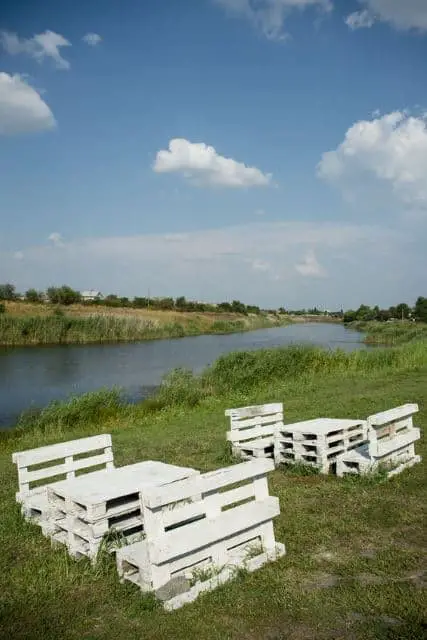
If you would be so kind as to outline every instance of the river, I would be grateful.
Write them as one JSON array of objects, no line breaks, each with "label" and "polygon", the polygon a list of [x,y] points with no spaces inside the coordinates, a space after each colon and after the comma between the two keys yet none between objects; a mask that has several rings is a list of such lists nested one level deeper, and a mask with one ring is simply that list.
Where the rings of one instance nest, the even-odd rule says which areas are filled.
[{"label": "river", "polygon": [[166,339],[133,343],[0,348],[0,426],[4,428],[13,424],[21,412],[31,407],[43,407],[53,400],[62,400],[72,394],[79,394],[105,387],[120,387],[128,398],[134,401],[147,396],[159,384],[166,373],[175,367],[187,367],[198,373],[221,355],[232,351],[261,349],[299,343],[313,344],[332,349],[341,348],[347,351],[368,348],[363,344],[361,335],[336,323],[303,323],[274,328],[227,335],[208,335],[175,339]]}]

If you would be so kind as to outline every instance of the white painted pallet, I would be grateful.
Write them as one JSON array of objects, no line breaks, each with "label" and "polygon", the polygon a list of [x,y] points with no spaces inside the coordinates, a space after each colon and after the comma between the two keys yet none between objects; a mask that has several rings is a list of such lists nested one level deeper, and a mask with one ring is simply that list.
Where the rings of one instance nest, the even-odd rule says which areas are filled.
[{"label": "white painted pallet", "polygon": [[76,473],[82,471],[94,473],[91,469],[104,465],[106,473],[114,468],[111,434],[103,434],[96,436],[74,440],[29,450],[12,453],[12,461],[17,465],[19,490],[16,494],[16,499],[21,505],[22,512],[25,518],[39,524],[42,528],[43,533],[47,534],[50,530],[49,519],[50,504],[48,499],[47,486],[57,482],[59,477],[65,477],[69,480],[76,477]]},{"label": "white painted pallet", "polygon": [[301,463],[316,467],[323,473],[327,474],[335,463],[338,456],[363,444],[367,439],[367,423],[363,420],[321,418],[285,425],[276,431],[274,450],[275,465]]},{"label": "white painted pallet", "polygon": [[225,410],[225,415],[230,418],[230,429],[227,433],[227,439],[232,445],[233,454],[244,459],[259,458],[273,458],[274,438],[277,429],[283,425],[283,407],[282,403],[269,403],[271,404],[256,405]]},{"label": "white painted pallet", "polygon": [[200,592],[214,588],[234,575],[236,568],[243,567],[253,570],[263,564],[284,554],[286,549],[275,541],[272,521],[280,512],[278,499],[268,495],[267,473],[274,469],[273,460],[257,459],[208,473],[141,494],[141,506],[144,520],[145,540],[117,550],[116,556],[118,572],[121,580],[127,580],[136,584],[144,591],[158,591],[181,576],[193,581],[184,592],[166,599],[164,606],[168,609],[176,608],[195,599]]},{"label": "white painted pallet", "polygon": [[70,482],[65,481],[48,488],[48,495],[52,513],[54,517],[51,535],[53,543],[65,543],[71,556],[77,557],[88,556],[94,561],[101,546],[106,533],[115,531],[125,537],[143,533],[144,526],[141,512],[139,492],[153,487],[175,482],[199,474],[198,470],[176,466],[154,461],[146,461],[117,468],[108,473],[100,472],[92,474],[90,478],[83,476]]},{"label": "white painted pallet", "polygon": [[368,429],[368,443],[350,452],[343,453],[337,460],[337,475],[341,477],[347,474],[364,474],[372,472],[382,467],[389,469],[386,477],[391,477],[421,461],[421,457],[415,454],[415,443],[420,437],[420,430],[413,425],[413,415],[419,411],[418,405],[409,403],[399,407],[369,416],[367,421]]}]

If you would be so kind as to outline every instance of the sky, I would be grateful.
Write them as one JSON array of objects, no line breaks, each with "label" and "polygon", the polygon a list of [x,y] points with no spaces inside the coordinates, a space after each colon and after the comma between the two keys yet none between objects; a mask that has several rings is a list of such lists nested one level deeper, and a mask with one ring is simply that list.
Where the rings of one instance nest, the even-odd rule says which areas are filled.
[{"label": "sky", "polygon": [[55,0],[4,0],[0,14],[0,282],[13,282],[19,291],[66,284],[80,290],[93,289],[125,296],[180,296],[203,301],[239,300],[269,308],[354,308],[363,303],[386,307],[427,294],[427,0],[163,0]]}]

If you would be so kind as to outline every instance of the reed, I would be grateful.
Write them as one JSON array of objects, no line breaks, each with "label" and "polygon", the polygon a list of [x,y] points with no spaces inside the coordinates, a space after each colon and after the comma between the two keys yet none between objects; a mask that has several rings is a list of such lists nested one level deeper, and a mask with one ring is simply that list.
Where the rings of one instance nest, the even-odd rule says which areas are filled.
[{"label": "reed", "polygon": [[274,316],[250,316],[233,320],[218,320],[213,316],[198,314],[193,318],[183,317],[182,321],[175,320],[169,321],[170,315],[166,315],[163,321],[158,318],[154,320],[136,316],[101,315],[79,316],[66,315],[60,311],[49,315],[11,315],[7,313],[0,315],[0,345],[7,346],[53,344],[74,344],[124,342],[191,336],[213,333],[231,333],[270,327],[286,323],[284,319]]}]

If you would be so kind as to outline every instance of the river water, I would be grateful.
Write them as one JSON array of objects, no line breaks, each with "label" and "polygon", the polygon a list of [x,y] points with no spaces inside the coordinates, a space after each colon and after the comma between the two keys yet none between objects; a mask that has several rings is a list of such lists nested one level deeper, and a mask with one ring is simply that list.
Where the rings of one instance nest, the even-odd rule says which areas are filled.
[{"label": "river water", "polygon": [[137,400],[147,396],[160,383],[163,376],[173,368],[186,367],[198,373],[221,355],[232,351],[261,349],[299,343],[313,344],[332,349],[339,348],[349,351],[368,348],[361,342],[362,335],[347,329],[342,324],[326,323],[305,323],[235,334],[202,336],[131,343],[84,345],[69,345],[30,347],[0,348],[0,426],[4,428],[14,423],[21,412],[31,407],[43,407],[53,400],[62,400],[72,394],[79,394],[105,387],[120,387],[130,400]]}]

